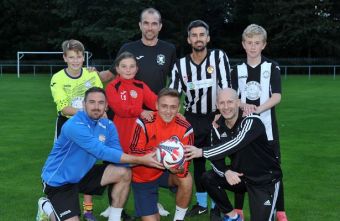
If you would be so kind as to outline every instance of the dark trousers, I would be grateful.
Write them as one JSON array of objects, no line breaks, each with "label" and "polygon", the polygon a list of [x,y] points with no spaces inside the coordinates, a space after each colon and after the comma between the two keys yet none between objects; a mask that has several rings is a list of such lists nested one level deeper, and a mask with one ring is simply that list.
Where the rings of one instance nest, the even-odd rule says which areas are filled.
[{"label": "dark trousers", "polygon": [[[212,114],[195,114],[187,112],[186,111],[184,115],[186,119],[189,122],[193,128],[194,132],[194,145],[199,148],[205,147],[211,145],[211,132],[213,116]],[[193,159],[194,171],[194,180],[196,188],[196,192],[206,192],[206,191],[200,182],[203,173],[206,172],[206,159],[202,157],[201,158],[197,158]]]},{"label": "dark trousers", "polygon": [[234,209],[225,190],[227,190],[238,193],[243,193],[248,192],[251,221],[269,221],[273,220],[274,216],[274,211],[278,193],[279,189],[280,182],[272,183],[264,185],[252,185],[248,183],[244,182],[244,180],[238,184],[234,185],[230,185],[227,181],[225,177],[221,177],[211,170],[203,174],[201,182],[204,187],[207,191],[209,195],[215,202],[219,209],[225,214],[230,212]]}]

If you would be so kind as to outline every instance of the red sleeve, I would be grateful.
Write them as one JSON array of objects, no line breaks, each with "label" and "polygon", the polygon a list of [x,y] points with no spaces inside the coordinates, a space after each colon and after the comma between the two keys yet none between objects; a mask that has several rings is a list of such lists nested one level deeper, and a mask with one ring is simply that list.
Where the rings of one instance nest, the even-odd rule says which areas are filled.
[{"label": "red sleeve", "polygon": [[143,104],[150,109],[155,111],[156,110],[156,106],[157,96],[144,82],[143,84],[143,98],[144,96]]},{"label": "red sleeve", "polygon": [[[186,131],[186,132],[183,137],[181,141],[183,145],[193,145],[194,143],[194,135],[192,127],[190,126]],[[187,176],[189,170],[190,162],[192,161],[185,161],[183,165],[184,169],[184,172],[179,174],[175,174],[179,177],[182,178],[186,176]]]},{"label": "red sleeve", "polygon": [[[114,113],[120,117],[124,117],[128,118],[133,117],[139,117],[142,111],[142,107],[141,105],[137,105],[133,102],[129,102],[130,96],[129,98],[128,94],[125,95],[120,93],[119,89],[116,89],[116,85],[117,85],[119,81],[114,80],[114,81],[108,84],[106,88],[106,93],[109,107],[114,111]],[[122,96],[125,96],[125,100],[122,99]]]},{"label": "red sleeve", "polygon": [[143,122],[139,119],[137,119],[137,122],[133,131],[132,139],[131,140],[129,149],[129,153],[135,155],[143,155],[152,151],[153,151],[153,148],[151,147],[147,147],[147,137],[146,128]]}]

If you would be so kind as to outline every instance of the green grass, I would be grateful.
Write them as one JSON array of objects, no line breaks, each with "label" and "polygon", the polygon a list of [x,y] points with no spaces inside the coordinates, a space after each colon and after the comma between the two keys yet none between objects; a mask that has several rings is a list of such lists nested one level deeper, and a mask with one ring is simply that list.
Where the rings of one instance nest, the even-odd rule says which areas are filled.
[{"label": "green grass", "polygon": [[[284,175],[286,210],[291,221],[300,221],[339,220],[340,214],[340,93],[340,78],[334,79],[330,76],[313,76],[309,81],[307,76],[289,76],[283,80],[283,96],[281,104],[277,107],[281,141],[282,163]],[[24,75],[18,80],[15,75],[3,75],[0,79],[0,107],[1,111],[0,120],[0,163],[0,221],[29,221],[35,219],[37,199],[43,195],[40,180],[40,172],[52,145],[54,134],[54,125],[56,114],[55,107],[50,94],[49,86],[50,76],[38,75],[34,77],[30,75]],[[165,190],[160,190],[161,201],[165,207],[173,213],[174,207],[174,196]],[[106,195],[102,197],[94,197],[96,215],[107,206]],[[133,213],[133,206],[131,198],[126,206],[129,213]],[[209,220],[207,215],[203,217],[187,219],[188,220]],[[172,220],[172,216],[161,220]],[[246,215],[249,221],[249,214],[246,210]]]}]

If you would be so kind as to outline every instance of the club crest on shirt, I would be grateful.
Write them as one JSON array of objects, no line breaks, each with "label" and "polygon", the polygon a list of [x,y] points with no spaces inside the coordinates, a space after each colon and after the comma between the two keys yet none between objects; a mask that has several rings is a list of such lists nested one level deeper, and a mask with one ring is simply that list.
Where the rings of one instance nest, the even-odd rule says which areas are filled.
[{"label": "club crest on shirt", "polygon": [[214,71],[214,67],[211,65],[207,67],[207,73],[212,74]]},{"label": "club crest on shirt", "polygon": [[165,63],[165,55],[161,54],[159,54],[158,53],[157,58],[156,60],[159,65],[164,65]]},{"label": "club crest on shirt", "polygon": [[254,81],[249,81],[251,82],[247,82],[245,89],[246,98],[250,100],[256,100],[260,98],[262,90],[261,86],[258,82]]},{"label": "club crest on shirt", "polygon": [[130,96],[133,98],[137,98],[138,97],[138,93],[134,90],[130,90]]},{"label": "club crest on shirt", "polygon": [[86,81],[85,83],[85,87],[88,88],[90,88],[92,85],[90,81]]},{"label": "club crest on shirt", "polygon": [[262,74],[262,75],[264,78],[268,78],[270,75],[269,71],[264,71]]},{"label": "club crest on shirt", "polygon": [[106,136],[102,134],[100,134],[98,138],[100,140],[98,141],[105,142],[106,138]]}]

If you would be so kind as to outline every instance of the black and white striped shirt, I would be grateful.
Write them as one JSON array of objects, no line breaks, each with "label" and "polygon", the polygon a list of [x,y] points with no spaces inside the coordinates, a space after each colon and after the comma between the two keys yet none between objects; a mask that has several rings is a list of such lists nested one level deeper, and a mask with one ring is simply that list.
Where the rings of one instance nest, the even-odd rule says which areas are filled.
[{"label": "black and white striped shirt", "polygon": [[180,92],[185,92],[185,98],[184,107],[187,112],[198,114],[208,114],[214,112],[216,109],[216,101],[218,88],[224,88],[231,87],[230,72],[230,67],[227,55],[221,50],[216,49],[214,50],[208,50],[206,58],[199,64],[195,64],[192,60],[190,54],[176,61],[172,71],[170,87],[176,89]]}]

